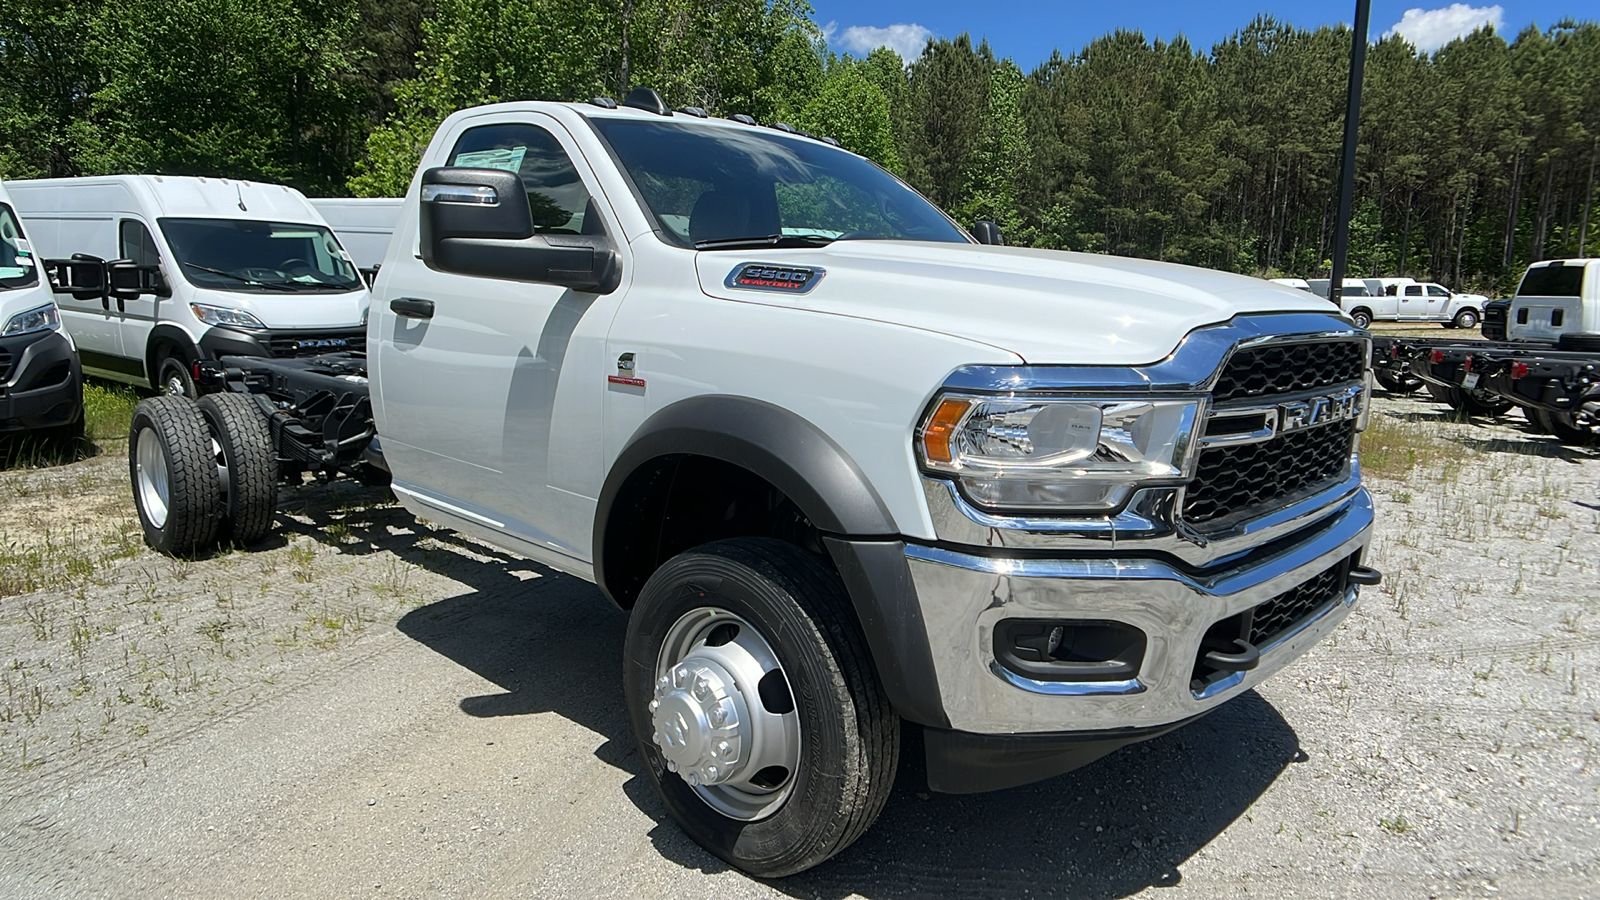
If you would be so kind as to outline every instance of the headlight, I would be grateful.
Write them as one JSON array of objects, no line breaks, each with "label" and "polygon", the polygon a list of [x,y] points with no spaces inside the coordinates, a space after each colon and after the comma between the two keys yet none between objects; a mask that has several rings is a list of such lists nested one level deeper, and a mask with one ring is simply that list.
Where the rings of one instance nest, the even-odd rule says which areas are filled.
[{"label": "headlight", "polygon": [[929,471],[954,475],[972,502],[996,509],[1103,510],[1121,505],[1133,488],[1151,483],[1179,483],[1192,475],[1192,451],[1203,399],[992,397],[946,394],[937,399],[918,430],[916,444],[921,464]]},{"label": "headlight", "polygon": [[59,311],[53,303],[15,314],[8,319],[0,330],[0,336],[15,336],[39,331],[60,329]]},{"label": "headlight", "polygon": [[189,303],[190,309],[199,320],[210,325],[256,329],[263,329],[267,328],[257,317],[245,311],[199,303]]}]

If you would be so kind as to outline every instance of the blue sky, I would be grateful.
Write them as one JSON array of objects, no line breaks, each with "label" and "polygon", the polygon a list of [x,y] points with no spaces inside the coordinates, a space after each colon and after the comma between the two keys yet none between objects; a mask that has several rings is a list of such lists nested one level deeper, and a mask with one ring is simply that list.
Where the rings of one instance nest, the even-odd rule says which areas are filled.
[{"label": "blue sky", "polygon": [[[1247,24],[1257,13],[1266,13],[1295,25],[1308,28],[1353,20],[1355,1],[1323,3],[1250,0],[1095,2],[1023,2],[1019,0],[919,0],[812,0],[817,22],[828,30],[830,48],[859,55],[877,44],[919,49],[928,35],[949,38],[964,32],[987,38],[998,55],[1011,57],[1026,71],[1046,59],[1054,47],[1072,53],[1094,38],[1118,28],[1142,30],[1148,37],[1171,38],[1181,33],[1203,50]],[[1531,22],[1543,29],[1563,18],[1598,19],[1600,14],[1592,0],[1471,0],[1459,4],[1437,0],[1373,0],[1370,33],[1373,40],[1396,27],[1422,49],[1434,49],[1456,34],[1469,32],[1480,22],[1495,22],[1508,39]]]}]

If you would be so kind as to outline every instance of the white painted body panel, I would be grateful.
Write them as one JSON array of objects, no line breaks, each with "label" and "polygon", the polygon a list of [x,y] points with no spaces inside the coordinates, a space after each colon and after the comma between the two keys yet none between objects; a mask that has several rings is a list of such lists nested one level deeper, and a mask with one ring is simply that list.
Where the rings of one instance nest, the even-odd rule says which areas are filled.
[{"label": "white painted body panel", "polygon": [[404,203],[403,198],[311,198],[308,202],[324,218],[359,269],[370,269],[382,263],[385,257]]},{"label": "white painted body panel", "polygon": [[[934,538],[911,447],[915,423],[949,373],[960,366],[1033,364],[1140,365],[1164,359],[1190,331],[1247,313],[1304,311],[1333,313],[1324,299],[1258,279],[1145,260],[976,245],[851,240],[812,250],[695,252],[663,242],[584,116],[644,116],[648,113],[540,103],[486,107],[454,114],[439,128],[414,178],[377,281],[368,348],[375,417],[402,502],[418,516],[468,528],[509,548],[582,575],[593,558],[591,535],[599,490],[612,463],[648,416],[680,400],[701,395],[737,395],[771,403],[799,415],[833,439],[864,472],[904,535]],[[512,121],[539,122],[557,135],[593,195],[622,254],[623,286],[599,298],[537,286],[432,272],[416,254],[420,171],[444,164],[458,136],[471,126]],[[810,294],[794,295],[729,289],[723,283],[735,265],[752,261],[821,266],[827,274]],[[424,324],[395,316],[388,303],[403,296],[435,301],[435,317]],[[621,353],[634,353],[642,387],[607,383]],[[551,402],[548,422],[536,422],[535,393]]]},{"label": "white painted body panel", "polygon": [[[39,258],[65,258],[79,252],[108,260],[120,257],[119,222],[131,219],[143,223],[154,239],[165,279],[172,289],[172,297],[143,296],[117,305],[59,295],[64,325],[82,349],[143,362],[148,336],[157,324],[171,324],[184,331],[196,345],[211,326],[196,318],[188,304],[195,302],[250,312],[270,329],[352,328],[360,325],[369,297],[365,290],[326,294],[236,292],[200,287],[183,277],[157,221],[162,217],[236,219],[326,225],[319,214],[299,192],[286,186],[221,179],[128,175],[11,182],[13,195],[30,236],[37,231],[36,247]],[[141,379],[121,372],[86,366],[94,374],[146,384],[154,372]]]}]

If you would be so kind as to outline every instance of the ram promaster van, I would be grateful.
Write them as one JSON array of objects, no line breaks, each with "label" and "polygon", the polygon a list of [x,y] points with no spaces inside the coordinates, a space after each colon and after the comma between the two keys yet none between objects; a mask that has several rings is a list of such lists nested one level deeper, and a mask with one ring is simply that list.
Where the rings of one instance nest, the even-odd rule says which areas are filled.
[{"label": "ram promaster van", "polygon": [[307,355],[363,345],[367,290],[355,266],[328,226],[300,192],[285,186],[224,179],[132,175],[11,182],[16,208],[28,225],[36,255],[46,259],[66,329],[76,342],[84,370],[94,375],[193,396],[193,366],[200,360],[229,355],[278,357]]},{"label": "ram promaster van", "polygon": [[12,206],[4,184],[0,182],[0,439],[24,432],[43,431],[47,436],[78,434],[82,424],[81,377],[77,356],[70,337],[63,330],[53,295],[41,271],[41,265]]},{"label": "ram promaster van", "polygon": [[386,255],[404,201],[400,198],[312,198],[309,202],[323,218],[349,253],[358,269],[370,283]]}]

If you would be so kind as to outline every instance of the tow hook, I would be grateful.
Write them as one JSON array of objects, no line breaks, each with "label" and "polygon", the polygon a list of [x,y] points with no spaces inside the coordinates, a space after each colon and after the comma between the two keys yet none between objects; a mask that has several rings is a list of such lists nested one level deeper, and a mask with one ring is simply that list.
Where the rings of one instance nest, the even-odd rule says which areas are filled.
[{"label": "tow hook", "polygon": [[1244,672],[1256,668],[1260,661],[1260,651],[1255,645],[1241,638],[1233,639],[1234,652],[1217,649],[1207,652],[1203,657],[1206,663],[1217,670],[1228,672]]},{"label": "tow hook", "polygon": [[1378,570],[1365,566],[1352,566],[1348,574],[1348,583],[1364,586],[1375,586],[1381,583],[1382,575]]}]

